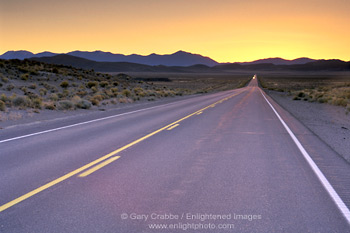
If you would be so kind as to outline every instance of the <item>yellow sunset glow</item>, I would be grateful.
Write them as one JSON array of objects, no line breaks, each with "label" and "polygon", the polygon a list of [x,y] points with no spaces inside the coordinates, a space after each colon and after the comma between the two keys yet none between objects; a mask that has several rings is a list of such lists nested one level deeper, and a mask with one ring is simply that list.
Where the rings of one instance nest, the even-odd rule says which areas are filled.
[{"label": "yellow sunset glow", "polygon": [[251,0],[247,1],[225,0],[214,1],[210,0],[174,0],[170,1],[148,0],[121,0],[117,1],[109,0],[88,0],[84,1],[70,0],[55,1],[51,0],[0,0],[0,54],[4,53],[9,50],[27,50],[35,53],[45,51],[58,52],[67,52],[75,50],[91,51],[99,50],[125,54],[135,53],[145,55],[152,53],[169,54],[181,50],[208,56],[219,62],[249,61],[269,57],[282,57],[288,59],[302,57],[350,60],[350,13],[350,0],[319,0],[271,1]]}]

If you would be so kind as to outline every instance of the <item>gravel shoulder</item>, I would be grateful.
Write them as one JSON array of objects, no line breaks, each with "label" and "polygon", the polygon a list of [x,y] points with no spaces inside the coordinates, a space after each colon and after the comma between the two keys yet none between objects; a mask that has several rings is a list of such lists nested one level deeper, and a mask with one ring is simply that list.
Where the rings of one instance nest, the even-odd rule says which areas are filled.
[{"label": "gravel shoulder", "polygon": [[313,102],[301,101],[292,100],[292,96],[290,96],[286,93],[267,90],[263,90],[282,107],[289,112],[314,133],[337,153],[350,163],[350,114],[346,114],[344,107],[335,106]]}]

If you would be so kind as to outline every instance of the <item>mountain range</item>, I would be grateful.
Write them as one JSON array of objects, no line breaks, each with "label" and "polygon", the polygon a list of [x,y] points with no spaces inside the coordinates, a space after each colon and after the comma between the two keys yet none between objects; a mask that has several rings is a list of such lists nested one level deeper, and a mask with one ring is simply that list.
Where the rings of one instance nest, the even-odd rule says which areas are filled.
[{"label": "mountain range", "polygon": [[189,66],[165,66],[163,65],[153,66],[142,64],[126,62],[99,62],[64,54],[60,54],[52,57],[46,57],[30,58],[33,60],[46,63],[70,66],[86,69],[94,69],[95,71],[106,72],[223,72],[235,70],[246,70],[251,71],[255,70],[276,71],[288,70],[289,71],[350,71],[350,62],[346,62],[339,60],[319,60],[303,64],[285,65],[275,65],[271,63],[243,64],[235,63],[221,64],[211,67],[201,64]]},{"label": "mountain range", "polygon": [[[166,55],[151,54],[147,56],[140,55],[134,54],[131,55],[115,54],[108,52],[96,51],[92,52],[78,51],[74,51],[65,54],[77,57],[99,62],[126,62],[135,63],[153,66],[159,65],[170,66],[189,66],[198,64],[202,64],[208,66],[215,66],[219,63],[208,57],[203,56],[198,54],[194,54],[182,51],[179,51],[175,53]],[[0,56],[0,59],[20,59],[20,60],[32,58],[48,57],[52,57],[60,54],[49,52],[44,52],[35,54],[24,50],[19,51],[9,51]]]},{"label": "mountain range", "polygon": [[276,57],[278,58],[272,58],[262,59],[250,62],[240,62],[239,64],[245,65],[258,64],[263,64],[270,63],[276,65],[294,65],[305,64],[307,63],[316,61],[316,60],[308,58],[302,57],[304,58],[299,58],[292,60],[288,60],[280,58]]},{"label": "mountain range", "polygon": [[[194,65],[199,64],[205,65],[210,67],[215,66],[220,64],[212,59],[198,54],[194,54],[186,52],[180,50],[176,53],[165,55],[151,54],[147,56],[140,55],[134,54],[131,55],[115,54],[108,52],[96,51],[92,52],[80,51],[74,51],[66,53],[62,53],[64,54],[87,59],[92,61],[103,62],[126,62],[135,63],[153,66],[161,65],[168,66],[190,66]],[[239,62],[238,64],[244,65],[259,64],[270,63],[276,65],[291,65],[304,64],[315,61],[315,60],[308,58],[300,58],[292,60],[288,60],[280,58],[269,58],[265,59],[262,59],[250,62]],[[35,54],[31,52],[23,50],[18,51],[9,51],[0,56],[0,59],[19,59],[21,60],[30,58],[51,57],[55,56],[60,54],[49,52],[44,52]],[[233,64],[231,63],[225,63],[228,64]]]},{"label": "mountain range", "polygon": [[44,52],[36,54],[23,50],[21,51],[9,51],[0,56],[0,59],[30,59],[42,62],[77,67],[75,68],[92,69],[102,72],[210,72],[237,70],[280,70],[303,71],[321,71],[325,70],[332,71],[350,71],[350,62],[338,60],[315,60],[308,58],[300,58],[292,60],[288,60],[280,58],[270,58],[257,60],[252,62],[230,63],[219,63],[210,58],[198,54],[194,54],[182,51],[167,55],[162,55],[152,54],[147,56],[137,55],[125,55],[99,51],[91,52],[74,51],[66,54],[59,54],[48,52]]}]

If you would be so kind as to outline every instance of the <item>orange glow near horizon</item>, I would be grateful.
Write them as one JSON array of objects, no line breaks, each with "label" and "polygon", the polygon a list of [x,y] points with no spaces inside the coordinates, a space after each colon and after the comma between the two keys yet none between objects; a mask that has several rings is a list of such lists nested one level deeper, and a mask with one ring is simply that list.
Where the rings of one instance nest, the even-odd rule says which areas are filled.
[{"label": "orange glow near horizon", "polygon": [[48,0],[0,0],[0,55],[9,50],[26,50],[36,53],[46,51],[61,53],[76,50],[91,51],[100,50],[115,53],[130,54],[135,53],[145,55],[152,53],[169,54],[181,50],[210,57],[219,62],[250,61],[263,58],[274,57],[281,57],[287,59],[294,59],[300,57],[308,57],[316,59],[335,59],[350,60],[350,27],[350,0],[318,0],[270,1],[252,0],[248,1],[226,0],[215,1],[207,0],[175,0],[171,1],[143,0],[99,0],[87,0],[81,3],[77,1],[65,0],[58,1]]}]

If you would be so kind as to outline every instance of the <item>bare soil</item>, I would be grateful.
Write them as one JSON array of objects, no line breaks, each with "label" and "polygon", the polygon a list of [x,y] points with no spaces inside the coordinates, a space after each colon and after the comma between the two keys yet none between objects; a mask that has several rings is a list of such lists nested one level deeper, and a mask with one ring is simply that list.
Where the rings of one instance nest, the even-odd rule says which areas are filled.
[{"label": "bare soil", "polygon": [[350,114],[342,107],[323,103],[293,100],[293,96],[289,95],[284,92],[265,90],[267,94],[271,97],[281,106],[293,115],[335,151],[350,163]]}]

